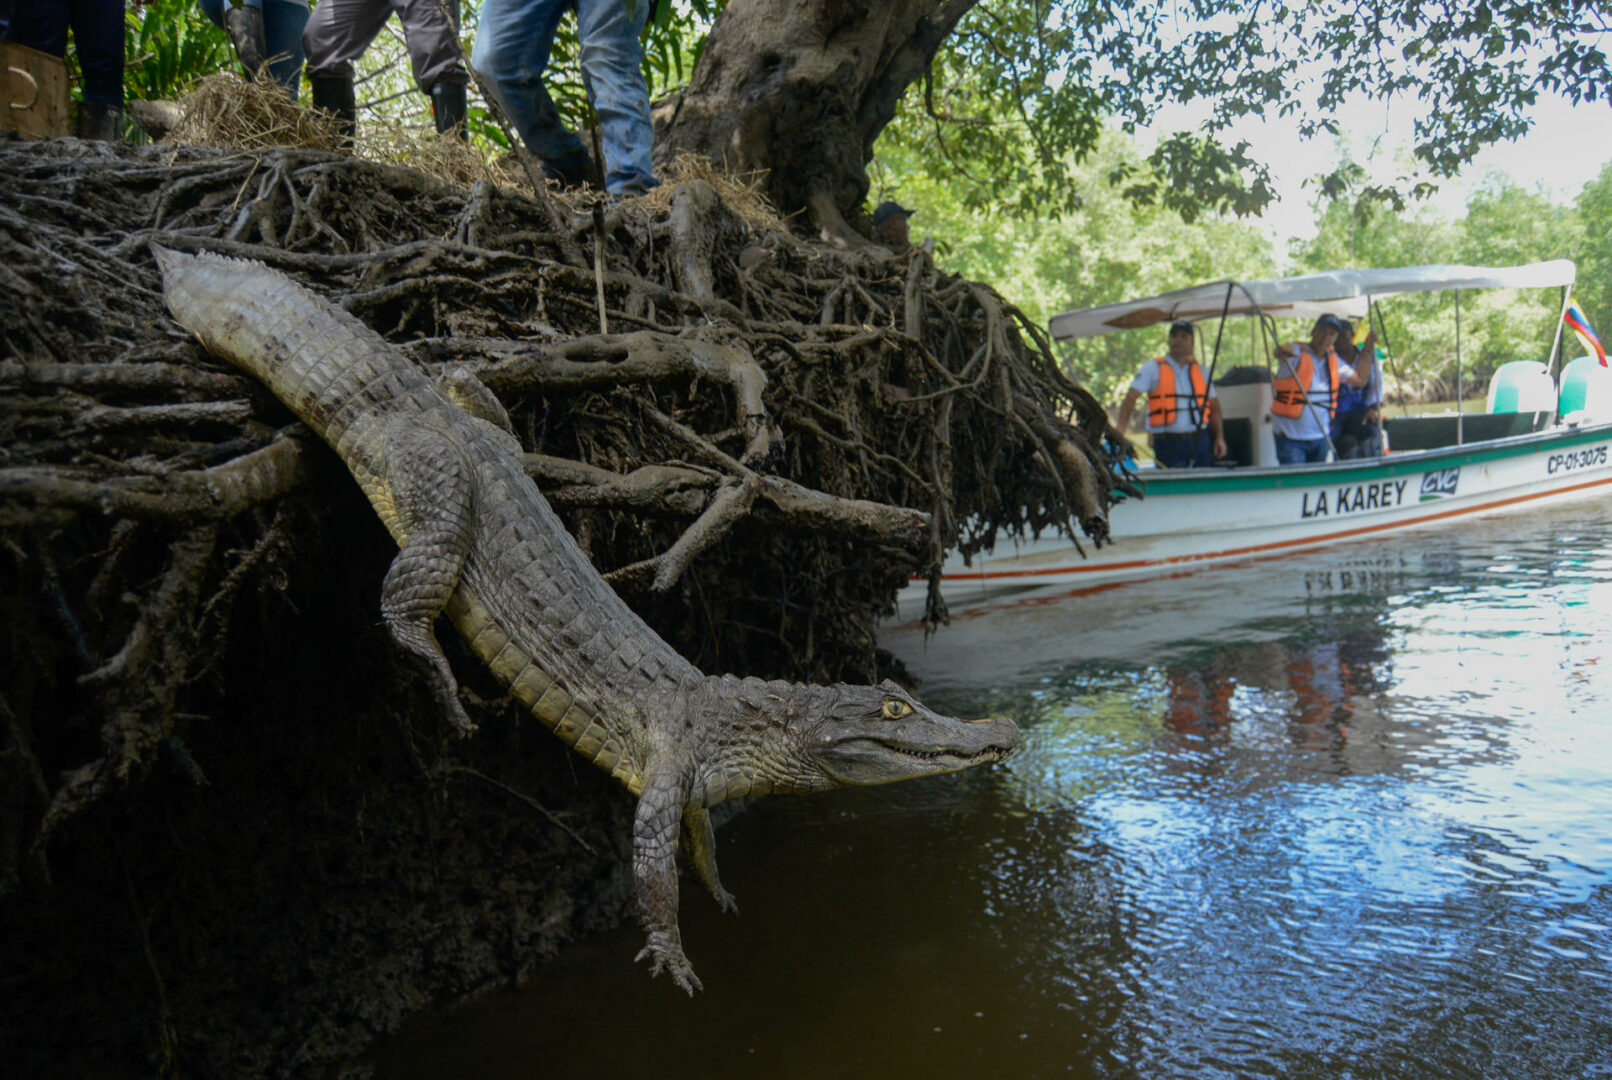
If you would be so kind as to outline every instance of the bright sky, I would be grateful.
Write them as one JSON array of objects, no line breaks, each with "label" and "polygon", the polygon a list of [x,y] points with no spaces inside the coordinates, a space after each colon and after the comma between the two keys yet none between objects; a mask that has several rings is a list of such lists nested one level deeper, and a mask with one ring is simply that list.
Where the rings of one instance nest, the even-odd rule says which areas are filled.
[{"label": "bright sky", "polygon": [[[1612,107],[1603,102],[1575,107],[1560,97],[1543,98],[1533,111],[1534,127],[1521,141],[1499,144],[1482,153],[1457,180],[1445,182],[1431,204],[1452,218],[1462,215],[1469,193],[1496,169],[1527,187],[1540,186],[1555,199],[1567,202],[1612,159]],[[1284,252],[1287,239],[1314,235],[1313,187],[1304,187],[1304,182],[1329,168],[1338,143],[1325,137],[1306,142],[1299,137],[1295,120],[1245,118],[1222,137],[1232,143],[1246,138],[1256,159],[1269,162],[1279,201],[1267,210],[1263,221]],[[1409,105],[1388,106],[1362,98],[1339,115],[1345,144],[1354,148],[1355,158],[1378,180],[1388,180],[1402,174],[1408,161],[1413,114]],[[1196,126],[1205,111],[1191,106],[1173,106],[1161,115],[1154,131],[1168,132]]]}]

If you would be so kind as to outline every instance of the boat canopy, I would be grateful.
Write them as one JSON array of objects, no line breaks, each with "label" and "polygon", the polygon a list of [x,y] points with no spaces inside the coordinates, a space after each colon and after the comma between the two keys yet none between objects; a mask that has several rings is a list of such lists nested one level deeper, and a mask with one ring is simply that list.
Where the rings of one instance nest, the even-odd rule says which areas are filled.
[{"label": "boat canopy", "polygon": [[1121,330],[1142,328],[1178,320],[1193,321],[1225,315],[1258,315],[1309,319],[1328,313],[1355,320],[1365,315],[1371,301],[1400,294],[1443,290],[1571,286],[1577,270],[1570,260],[1555,260],[1518,266],[1493,268],[1457,265],[1428,265],[1392,268],[1335,270],[1266,281],[1239,282],[1226,280],[1199,285],[1151,297],[1060,314],[1051,319],[1048,327],[1055,340],[1088,339]]}]

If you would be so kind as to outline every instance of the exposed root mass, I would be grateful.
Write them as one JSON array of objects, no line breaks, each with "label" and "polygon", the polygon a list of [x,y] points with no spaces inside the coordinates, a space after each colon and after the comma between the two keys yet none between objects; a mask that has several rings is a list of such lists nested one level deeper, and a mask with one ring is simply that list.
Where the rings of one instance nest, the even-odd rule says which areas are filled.
[{"label": "exposed root mass", "polygon": [[[75,827],[162,778],[160,802],[232,774],[230,715],[283,699],[276,663],[295,661],[294,629],[331,609],[309,590],[339,564],[362,616],[342,624],[367,669],[344,692],[347,713],[402,725],[380,739],[402,749],[400,786],[428,794],[423,828],[470,790],[499,807],[546,807],[487,761],[455,761],[428,695],[390,654],[373,609],[387,553],[379,527],[339,534],[363,519],[360,495],[267,392],[209,356],[165,317],[149,242],[260,259],[346,307],[432,372],[478,379],[498,396],[527,452],[528,467],[600,569],[667,639],[706,670],[821,680],[876,680],[875,622],[911,575],[936,567],[947,547],[981,550],[998,532],[1062,528],[1101,540],[1114,478],[1098,449],[1108,428],[1102,408],[1060,371],[1038,329],[987,287],[940,272],[923,252],[850,251],[798,240],[741,185],[694,166],[651,198],[603,208],[534,200],[486,175],[463,187],[415,170],[314,149],[112,151],[90,143],[0,144],[0,329],[0,564],[5,580],[5,686],[0,717],[0,899],[44,888],[60,855],[136,840],[86,839]],[[159,1000],[163,1046],[196,1000],[170,974]],[[609,864],[612,840],[564,825],[554,843]],[[472,705],[484,729],[524,743],[506,703]],[[140,955],[164,957],[174,942],[144,927]],[[157,886],[134,871],[127,890],[143,895]],[[946,618],[934,591],[924,618]]]}]

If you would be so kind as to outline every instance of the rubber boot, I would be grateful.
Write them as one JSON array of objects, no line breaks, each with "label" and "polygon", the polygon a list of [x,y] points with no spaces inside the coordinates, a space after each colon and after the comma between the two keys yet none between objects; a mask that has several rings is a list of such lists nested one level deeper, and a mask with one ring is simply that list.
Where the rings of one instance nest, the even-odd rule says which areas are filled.
[{"label": "rubber boot", "polygon": [[436,130],[439,134],[457,129],[458,137],[465,141],[468,137],[466,125],[467,101],[467,88],[465,84],[454,82],[439,82],[431,87],[430,96],[432,101]]},{"label": "rubber boot", "polygon": [[546,175],[567,188],[587,188],[591,187],[603,190],[603,184],[591,159],[583,150],[573,157],[561,159],[543,159],[542,164]]},{"label": "rubber boot", "polygon": [[356,130],[356,101],[353,81],[349,78],[338,76],[310,76],[309,81],[312,88],[312,106],[335,116],[340,137],[339,146],[344,150],[351,151]]},{"label": "rubber boot", "polygon": [[246,78],[250,80],[257,78],[267,59],[267,47],[261,8],[246,6],[234,0],[236,6],[229,7],[224,14],[225,27],[231,39],[239,61],[244,69]]},{"label": "rubber boot", "polygon": [[89,102],[83,102],[80,107],[79,118],[81,138],[106,142],[121,142],[123,126],[123,115],[121,110],[114,106]]}]

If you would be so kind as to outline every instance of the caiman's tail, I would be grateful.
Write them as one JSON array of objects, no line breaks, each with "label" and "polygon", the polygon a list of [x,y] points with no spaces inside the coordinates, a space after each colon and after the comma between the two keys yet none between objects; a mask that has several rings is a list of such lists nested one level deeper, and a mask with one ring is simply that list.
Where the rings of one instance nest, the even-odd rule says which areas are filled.
[{"label": "caiman's tail", "polygon": [[361,321],[262,263],[204,252],[193,255],[174,251],[153,243],[151,248],[162,271],[166,304],[178,324],[195,335],[208,350],[262,382],[316,431],[333,441],[340,433],[327,430],[329,421],[357,389],[382,372],[400,368],[412,375],[412,369]]},{"label": "caiman's tail", "polygon": [[297,308],[296,297],[264,296],[266,290],[277,295],[281,283],[291,284],[281,275],[272,273],[260,264],[204,252],[195,255],[174,251],[154,243],[150,246],[162,273],[166,306],[178,324],[196,336],[209,351],[273,386],[271,359],[280,351],[263,339],[262,320],[252,308],[266,308],[260,313],[271,317]]}]

